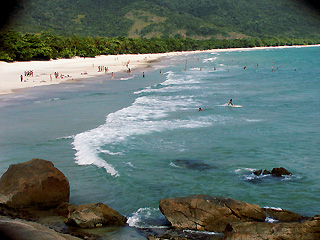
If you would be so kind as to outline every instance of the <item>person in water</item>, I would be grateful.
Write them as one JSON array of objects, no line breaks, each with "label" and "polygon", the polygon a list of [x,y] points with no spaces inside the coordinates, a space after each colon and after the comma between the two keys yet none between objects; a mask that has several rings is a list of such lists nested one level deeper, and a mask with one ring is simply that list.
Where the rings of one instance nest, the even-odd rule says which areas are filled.
[{"label": "person in water", "polygon": [[202,108],[199,108],[198,111],[202,111]]},{"label": "person in water", "polygon": [[232,99],[230,99],[230,101],[228,102],[228,106],[229,105],[233,106]]}]

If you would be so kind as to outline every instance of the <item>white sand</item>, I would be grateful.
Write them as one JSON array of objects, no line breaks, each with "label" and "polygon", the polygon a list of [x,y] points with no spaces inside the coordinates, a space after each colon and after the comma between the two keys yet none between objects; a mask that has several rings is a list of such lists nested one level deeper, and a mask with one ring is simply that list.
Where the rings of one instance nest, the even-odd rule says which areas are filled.
[{"label": "white sand", "polygon": [[[145,67],[149,64],[150,61],[158,60],[165,56],[170,56],[203,52],[245,51],[247,50],[266,49],[271,47],[263,47],[259,48],[250,48],[246,49],[242,48],[226,49],[219,49],[202,51],[182,52],[165,53],[157,54],[120,55],[98,56],[94,58],[81,58],[77,57],[70,59],[62,59],[47,61],[39,61],[17,62],[10,63],[0,62],[0,94],[9,94],[19,89],[46,85],[57,84],[62,82],[94,77],[114,73],[114,79],[118,79],[116,77],[117,73],[127,71],[129,67],[132,70]],[[108,72],[98,72],[98,66],[108,67]],[[24,71],[33,70],[33,77],[29,76],[24,76]],[[55,78],[54,72],[59,72],[59,77]],[[23,82],[21,82],[20,76],[23,75]],[[128,67],[126,65],[129,61],[130,63]],[[284,49],[289,47],[280,47]],[[61,79],[61,74],[64,75]]]},{"label": "white sand", "polygon": [[[62,59],[47,61],[39,61],[17,62],[10,63],[0,62],[0,94],[8,94],[19,89],[45,85],[56,84],[66,81],[78,80],[81,79],[104,75],[111,75],[113,71],[115,80],[118,72],[124,72],[128,70],[128,66],[131,70],[146,67],[150,62],[171,54],[164,53],[166,54],[144,54],[138,55],[98,56],[94,58],[81,58],[77,57],[70,59]],[[33,76],[25,76],[25,71],[29,71],[33,69]],[[98,66],[103,66],[103,71],[98,72]],[[55,72],[59,72],[59,77],[55,78]],[[107,74],[104,69],[105,67],[109,68]],[[23,76],[23,80],[21,83],[21,74]],[[127,68],[128,61],[129,63]]]}]

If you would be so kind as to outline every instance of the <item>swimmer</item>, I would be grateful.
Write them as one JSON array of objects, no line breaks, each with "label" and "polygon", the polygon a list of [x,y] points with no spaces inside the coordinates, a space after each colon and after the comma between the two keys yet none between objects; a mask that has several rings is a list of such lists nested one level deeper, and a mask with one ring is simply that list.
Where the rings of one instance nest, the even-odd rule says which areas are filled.
[{"label": "swimmer", "polygon": [[202,111],[202,108],[199,108],[198,111]]}]

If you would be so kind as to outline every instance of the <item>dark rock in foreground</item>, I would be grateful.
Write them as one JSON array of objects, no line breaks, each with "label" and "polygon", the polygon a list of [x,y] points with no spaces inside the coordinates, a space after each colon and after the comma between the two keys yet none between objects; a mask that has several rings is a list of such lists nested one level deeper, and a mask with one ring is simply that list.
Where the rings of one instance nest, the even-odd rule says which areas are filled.
[{"label": "dark rock in foreground", "polygon": [[[94,234],[88,233],[79,228],[87,228],[107,226],[114,226],[125,225],[127,219],[114,210],[103,204],[99,203],[78,206],[68,203],[70,192],[69,182],[62,172],[61,172],[49,161],[38,159],[33,160],[23,163],[12,165],[9,168],[3,175],[0,180],[0,215],[11,217],[12,219],[5,222],[0,222],[3,232],[0,228],[0,238],[10,232],[17,235],[17,239],[72,239],[71,235],[65,238],[53,237],[49,234],[56,234],[54,233],[44,233],[39,235],[34,231],[29,231],[25,236],[26,229],[22,227],[21,231],[14,232],[13,226],[18,226],[17,230],[21,224],[18,220],[12,220],[19,218],[44,224],[61,233],[66,233],[88,239],[96,239],[100,236]],[[29,229],[33,223],[29,222],[25,224]],[[72,226],[65,225],[65,222],[72,223]],[[28,236],[28,238],[23,237]]]},{"label": "dark rock in foreground", "polygon": [[126,225],[127,219],[116,211],[106,205],[102,203],[95,203],[91,204],[76,206],[74,205],[69,207],[68,223],[82,228],[90,228],[106,226],[113,226]]},{"label": "dark rock in foreground", "polygon": [[207,232],[187,231],[174,229],[164,230],[159,229],[155,229],[151,231],[153,232],[147,234],[147,239],[150,240],[169,240],[167,239],[174,240],[222,240],[223,238],[223,234],[208,234]]},{"label": "dark rock in foreground", "polygon": [[227,224],[231,223],[257,221],[265,221],[266,216],[262,209],[258,205],[250,204],[228,198],[218,197],[213,197],[206,195],[195,195],[188,197],[180,197],[161,200],[159,206],[160,210],[171,223],[174,228],[181,229],[185,229],[203,231],[209,231],[221,233],[225,230]]},{"label": "dark rock in foreground", "polygon": [[[250,204],[232,199],[219,197],[213,197],[205,195],[193,195],[195,196],[166,199],[160,201],[160,210],[171,223],[174,229],[168,230],[161,234],[150,233],[149,239],[154,240],[171,239],[175,240],[192,239],[195,235],[184,238],[187,229],[192,230],[205,231],[223,233],[223,235],[199,235],[199,239],[203,239],[246,240],[258,240],[262,239],[277,240],[281,239],[286,240],[311,240],[320,239],[320,216],[316,216],[312,218],[307,218],[295,213],[285,210],[270,208],[261,208],[257,205]],[[266,222],[266,216],[277,221],[273,222]],[[205,234],[200,232],[195,233],[192,234]],[[179,232],[175,229],[184,230]]]},{"label": "dark rock in foreground", "polygon": [[54,240],[52,239],[61,240],[80,240],[80,238],[75,237],[65,234],[59,233],[49,228],[34,222],[29,222],[22,220],[12,219],[4,217],[0,217],[0,239],[5,240],[12,240],[16,239],[23,240],[33,240],[37,239]]},{"label": "dark rock in foreground", "polygon": [[62,172],[55,168],[52,162],[40,159],[34,159],[27,162],[11,165],[7,171],[3,175],[0,180],[0,203],[12,208],[41,207],[49,208],[58,206],[63,202],[68,202],[69,200],[70,191],[69,182]]},{"label": "dark rock in foreground", "polygon": [[224,235],[224,239],[229,240],[240,240],[238,239],[251,240],[265,239],[272,240],[281,240],[279,239],[288,240],[311,240],[320,239],[320,216],[315,217],[303,222],[287,223],[265,223],[257,222],[235,223],[231,224],[227,227]]}]

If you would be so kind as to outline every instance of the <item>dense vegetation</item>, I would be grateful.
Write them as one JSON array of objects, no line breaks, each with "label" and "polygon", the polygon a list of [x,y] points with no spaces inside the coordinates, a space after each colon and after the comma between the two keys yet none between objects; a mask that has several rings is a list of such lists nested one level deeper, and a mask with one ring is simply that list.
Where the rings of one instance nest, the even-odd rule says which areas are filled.
[{"label": "dense vegetation", "polygon": [[12,19],[9,29],[13,29],[23,33],[37,33],[43,31],[65,36],[71,36],[75,34],[82,36],[127,37],[144,37],[148,38],[155,37],[161,38],[176,37],[188,37],[196,39],[208,39],[212,38],[225,39],[256,37],[270,37],[311,38],[320,36],[320,18],[318,12],[304,4],[304,0],[120,0],[116,1],[111,0],[21,0]]},{"label": "dense vegetation", "polygon": [[0,34],[0,61],[7,61],[46,60],[60,58],[70,58],[75,56],[86,57],[93,57],[97,55],[131,54],[144,53],[159,53],[176,51],[199,50],[222,48],[251,47],[262,46],[297,45],[320,44],[320,39],[312,39],[272,38],[259,38],[224,40],[213,39],[207,40],[196,40],[188,38],[135,38],[119,37],[115,38],[97,37],[80,37],[75,35],[71,36],[58,36],[50,33],[32,34],[23,34],[13,31],[9,31],[4,33]]}]

